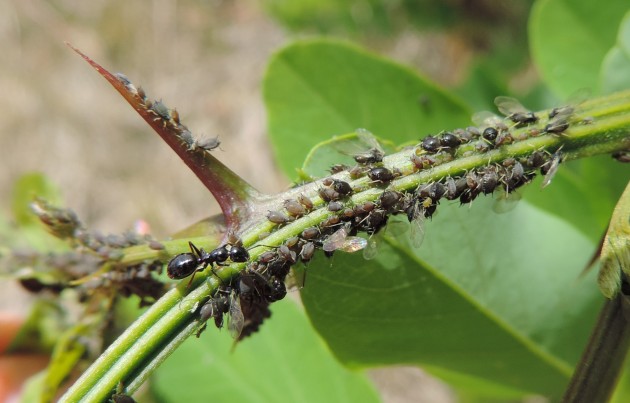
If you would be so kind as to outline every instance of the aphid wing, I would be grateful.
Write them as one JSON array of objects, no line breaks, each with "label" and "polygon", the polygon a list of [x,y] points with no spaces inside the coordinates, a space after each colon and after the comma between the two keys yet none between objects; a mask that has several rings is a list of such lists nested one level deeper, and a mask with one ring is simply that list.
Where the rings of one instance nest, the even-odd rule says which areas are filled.
[{"label": "aphid wing", "polygon": [[548,172],[545,176],[542,183],[541,188],[544,188],[551,184],[552,180],[554,177],[557,171],[557,167],[551,167]]},{"label": "aphid wing", "polygon": [[354,156],[354,155],[367,152],[370,148],[359,138],[349,138],[339,139],[332,144],[332,148],[338,152],[345,155],[350,156]]},{"label": "aphid wing", "polygon": [[379,247],[382,242],[382,236],[383,232],[374,235],[369,238],[366,246],[363,250],[363,258],[367,260],[371,260],[376,257],[380,248]]},{"label": "aphid wing", "polygon": [[544,177],[541,188],[542,187],[543,188],[547,187],[555,176],[558,170],[560,162],[560,158],[554,157],[551,162],[551,165],[547,173]]},{"label": "aphid wing", "polygon": [[565,105],[554,109],[555,113],[554,120],[556,121],[563,118],[568,118],[575,113],[579,105],[591,97],[591,92],[588,88],[583,88],[578,90],[569,96]]},{"label": "aphid wing", "polygon": [[514,113],[525,113],[529,112],[519,101],[514,98],[510,97],[503,96],[499,96],[495,98],[494,102],[500,112],[505,115],[508,116]]},{"label": "aphid wing", "polygon": [[345,252],[352,253],[363,249],[367,246],[368,242],[365,238],[357,237],[352,236],[354,237],[349,237],[344,241],[342,246],[339,249]]},{"label": "aphid wing", "polygon": [[355,132],[359,140],[369,146],[369,148],[373,148],[383,153],[384,152],[380,144],[376,138],[372,133],[365,129],[359,127]]},{"label": "aphid wing", "polygon": [[503,120],[500,117],[493,113],[488,111],[481,111],[476,113],[472,115],[472,120],[475,125],[483,127],[491,126],[495,126]]},{"label": "aphid wing", "polygon": [[492,207],[493,211],[498,214],[503,214],[513,210],[517,205],[522,196],[518,193],[514,192],[510,193],[506,192],[501,192],[498,197],[495,201]]},{"label": "aphid wing", "polygon": [[323,242],[322,249],[327,252],[331,252],[336,250],[342,246],[344,241],[347,236],[347,232],[344,226],[331,235]]},{"label": "aphid wing", "polygon": [[390,219],[385,230],[387,234],[396,237],[403,235],[409,230],[408,226],[405,221],[398,220],[396,215],[393,219]]},{"label": "aphid wing", "polygon": [[241,309],[240,301],[240,297],[236,296],[232,296],[231,299],[229,312],[230,312],[229,320],[228,325],[228,329],[231,335],[234,339],[238,339],[242,331],[245,322],[243,313]]},{"label": "aphid wing", "polygon": [[575,112],[575,108],[572,106],[565,106],[556,110],[555,116],[549,122],[549,124],[554,124],[552,125],[558,124],[558,123],[571,117],[571,115]]},{"label": "aphid wing", "polygon": [[412,246],[416,248],[419,248],[423,242],[425,233],[424,228],[424,219],[420,216],[416,217],[410,224],[411,228],[410,229],[410,238]]},{"label": "aphid wing", "polygon": [[580,88],[573,93],[568,97],[567,102],[570,105],[577,106],[582,103],[588,99],[592,97],[592,91],[588,88]]}]

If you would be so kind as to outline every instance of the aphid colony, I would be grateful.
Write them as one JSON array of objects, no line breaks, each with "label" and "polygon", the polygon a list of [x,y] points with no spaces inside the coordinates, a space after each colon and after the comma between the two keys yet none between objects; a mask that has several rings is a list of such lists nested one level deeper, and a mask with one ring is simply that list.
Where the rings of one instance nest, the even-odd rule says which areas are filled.
[{"label": "aphid colony", "polygon": [[[469,203],[480,194],[489,194],[500,187],[510,192],[532,180],[536,168],[549,170],[555,157],[543,152],[533,154],[527,161],[507,160],[499,165],[492,165],[478,171],[472,171],[463,176],[419,186],[415,191],[406,193],[385,189],[377,200],[354,204],[350,200],[353,190],[348,182],[331,178],[323,180],[319,193],[327,203],[327,209],[333,213],[318,226],[308,228],[286,242],[263,253],[255,261],[250,261],[250,254],[234,236],[228,243],[208,252],[190,243],[191,252],[179,254],[168,263],[168,276],[175,279],[188,277],[209,266],[214,272],[214,267],[234,262],[248,263],[243,271],[218,288],[214,295],[200,308],[200,321],[205,322],[211,318],[219,329],[224,326],[224,315],[228,314],[230,318],[228,328],[237,341],[257,331],[262,322],[270,315],[269,304],[285,297],[287,292],[285,281],[292,267],[299,262],[308,263],[313,257],[316,250],[321,250],[330,258],[336,251],[353,252],[363,249],[368,245],[368,239],[356,236],[361,231],[371,237],[386,227],[390,215],[405,214],[409,221],[421,230],[423,220],[433,215],[441,199],[458,200],[462,203]],[[268,220],[275,224],[286,224],[310,212],[313,208],[313,202],[303,194],[297,198],[284,201],[284,211],[269,211]]]},{"label": "aphid colony", "polygon": [[[12,258],[16,261],[16,266],[43,267],[51,268],[49,277],[22,277],[20,283],[27,290],[34,293],[49,291],[58,293],[67,288],[73,288],[80,299],[86,300],[93,296],[106,294],[123,296],[138,295],[141,305],[150,305],[167,291],[165,285],[155,277],[162,273],[163,265],[159,260],[147,260],[134,265],[120,265],[116,264],[124,254],[123,248],[144,244],[153,249],[165,248],[162,244],[153,239],[147,234],[142,235],[134,231],[128,231],[121,235],[111,234],[107,235],[94,231],[88,231],[72,210],[55,207],[38,198],[30,206],[32,211],[55,237],[69,241],[76,249],[60,254],[13,254]],[[99,271],[104,261],[110,262],[108,271]]]},{"label": "aphid colony", "polygon": [[[432,217],[442,199],[457,200],[462,204],[470,203],[481,194],[488,195],[501,188],[505,198],[515,190],[532,180],[538,170],[544,175],[543,186],[549,185],[563,158],[561,147],[552,154],[541,149],[521,158],[511,158],[454,176],[419,186],[412,191],[398,191],[390,188],[390,184],[401,175],[400,171],[383,166],[384,151],[370,132],[359,130],[358,139],[369,147],[353,154],[357,166],[335,165],[330,170],[333,175],[345,172],[352,180],[367,176],[371,187],[382,189],[380,196],[374,201],[356,203],[351,199],[355,190],[351,183],[341,180],[340,176],[323,179],[317,192],[321,200],[330,214],[317,226],[308,228],[279,246],[254,245],[269,248],[254,261],[238,239],[233,236],[228,243],[208,252],[190,243],[191,252],[175,256],[168,264],[168,275],[175,279],[184,278],[210,266],[214,274],[214,267],[234,262],[247,263],[246,268],[226,283],[222,283],[213,295],[200,309],[200,321],[205,324],[211,318],[219,329],[224,326],[224,315],[228,314],[230,319],[228,327],[237,341],[257,331],[262,322],[270,315],[269,304],[285,297],[287,292],[285,281],[292,267],[299,262],[308,263],[319,248],[329,258],[337,251],[354,252],[364,249],[364,257],[372,238],[387,225],[389,216],[403,214],[411,224],[412,243],[418,247],[422,240],[424,220]],[[572,107],[555,108],[550,112],[543,129],[527,128],[540,118],[510,98],[497,98],[497,105],[506,118],[485,119],[481,128],[470,127],[423,138],[410,155],[415,170],[426,169],[453,159],[461,145],[475,143],[467,152],[482,152],[544,133],[562,135],[569,127],[569,118],[574,111]],[[285,200],[281,210],[268,212],[267,219],[276,226],[285,225],[310,213],[317,204],[301,193],[296,199]],[[159,106],[155,112],[161,119],[173,119]],[[365,233],[369,239],[358,237],[358,233]],[[518,134],[510,128],[522,129]]]},{"label": "aphid colony", "polygon": [[540,119],[532,112],[528,111],[514,99],[506,97],[498,97],[495,101],[499,109],[507,118],[503,119],[493,114],[482,112],[472,117],[479,127],[470,127],[443,132],[436,136],[426,136],[418,145],[411,159],[418,170],[427,169],[441,162],[446,162],[452,159],[459,146],[466,144],[473,144],[462,156],[476,152],[483,152],[518,141],[548,133],[548,134],[563,135],[569,128],[569,120],[575,109],[569,106],[552,109],[548,115],[547,122],[542,129],[533,127],[527,130],[521,130],[517,132],[511,129],[520,129],[537,123]]},{"label": "aphid colony", "polygon": [[187,127],[181,123],[178,111],[175,109],[170,109],[160,100],[156,100],[150,101],[142,87],[135,87],[125,75],[120,73],[115,73],[114,76],[124,85],[128,92],[139,100],[144,109],[155,116],[154,121],[161,121],[164,128],[168,127],[175,131],[179,137],[187,146],[189,151],[194,152],[198,150],[203,151],[211,151],[221,146],[218,137],[210,138],[195,139]]}]

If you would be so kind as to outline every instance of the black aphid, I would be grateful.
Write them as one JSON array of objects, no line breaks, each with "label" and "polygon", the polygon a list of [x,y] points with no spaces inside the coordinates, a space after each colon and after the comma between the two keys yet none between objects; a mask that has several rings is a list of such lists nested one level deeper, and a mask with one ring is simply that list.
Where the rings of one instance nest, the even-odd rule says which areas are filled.
[{"label": "black aphid", "polygon": [[341,195],[332,188],[330,187],[319,188],[318,192],[321,198],[326,202],[337,200],[341,198]]},{"label": "black aphid", "polygon": [[300,259],[305,263],[311,260],[314,254],[315,248],[315,244],[312,242],[306,242],[302,247],[302,248],[299,254]]},{"label": "black aphid", "polygon": [[336,201],[332,201],[328,203],[328,207],[327,207],[329,211],[336,212],[341,211],[344,207],[343,203]]},{"label": "black aphid", "polygon": [[374,202],[369,201],[366,201],[366,202],[355,206],[353,209],[356,215],[359,215],[366,214],[374,210],[376,206]]},{"label": "black aphid", "polygon": [[452,200],[453,200],[460,197],[462,193],[468,189],[468,186],[467,181],[465,177],[461,177],[454,180],[454,184],[455,192],[454,194],[450,194],[452,193],[447,194],[447,199]]},{"label": "black aphid", "polygon": [[468,189],[461,194],[459,199],[461,204],[465,204],[470,203],[476,198],[477,194],[477,193],[472,192]]},{"label": "black aphid", "polygon": [[523,166],[520,162],[516,161],[510,169],[508,169],[505,175],[502,180],[503,181],[505,190],[509,193],[521,186],[529,181],[529,179],[526,175]]},{"label": "black aphid", "polygon": [[496,188],[499,182],[499,178],[496,167],[490,166],[485,171],[481,178],[480,183],[480,190],[485,194],[491,194]]},{"label": "black aphid", "polygon": [[482,136],[484,139],[493,144],[494,144],[495,141],[499,133],[497,129],[493,127],[489,127],[483,130]]},{"label": "black aphid", "polygon": [[301,203],[294,199],[287,199],[289,200],[285,200],[283,204],[285,208],[290,215],[295,217],[299,217],[303,216],[306,212],[306,209]]},{"label": "black aphid", "polygon": [[308,211],[312,210],[314,206],[312,201],[309,198],[302,194],[301,193],[298,197],[298,199],[299,203],[303,205],[307,210]]},{"label": "black aphid", "polygon": [[394,178],[394,174],[389,169],[382,167],[376,167],[378,168],[373,168],[368,171],[368,176],[373,182],[387,183],[391,182]]},{"label": "black aphid", "polygon": [[288,222],[292,219],[286,214],[280,211],[269,211],[267,215],[268,220],[273,223],[278,224],[283,224]]},{"label": "black aphid", "polygon": [[446,148],[452,149],[456,148],[461,144],[461,140],[455,134],[448,132],[446,132],[441,135],[440,142],[441,147]]},{"label": "black aphid", "polygon": [[385,190],[381,195],[379,199],[379,203],[381,208],[387,211],[391,212],[398,209],[398,203],[403,197],[402,193],[395,191],[389,190]]},{"label": "black aphid", "polygon": [[536,151],[530,155],[527,160],[527,165],[532,168],[539,168],[546,164],[549,159],[549,154],[548,154],[543,151]]},{"label": "black aphid", "polygon": [[538,121],[538,117],[532,112],[520,112],[516,113],[512,113],[512,114],[508,116],[508,119],[520,126],[534,123]]},{"label": "black aphid", "polygon": [[360,164],[372,164],[381,162],[383,160],[384,154],[382,151],[375,148],[373,148],[365,152],[357,154],[353,157],[355,161]]},{"label": "black aphid", "polygon": [[428,136],[424,138],[423,138],[420,144],[420,147],[424,150],[429,153],[435,153],[440,150],[441,143],[439,139],[433,136]]},{"label": "black aphid", "polygon": [[349,168],[347,165],[341,164],[336,164],[332,166],[331,167],[329,170],[331,174],[335,174],[343,171]]},{"label": "black aphid", "polygon": [[316,238],[320,233],[320,232],[319,228],[315,227],[310,227],[301,232],[301,236],[303,239],[307,239],[308,240]]},{"label": "black aphid", "polygon": [[369,213],[363,222],[363,228],[370,236],[376,233],[386,226],[389,217],[385,211],[378,209],[376,209]]},{"label": "black aphid", "polygon": [[446,192],[446,186],[439,182],[434,182],[429,186],[428,193],[428,197],[432,199],[435,202],[439,201]]},{"label": "black aphid", "polygon": [[260,263],[266,264],[276,259],[277,255],[276,251],[267,251],[265,252],[264,252],[259,256],[258,261]]},{"label": "black aphid", "polygon": [[514,141],[514,139],[509,131],[505,130],[507,131],[502,131],[497,137],[496,142],[495,140],[495,145],[498,146],[510,144]]},{"label": "black aphid", "polygon": [[339,216],[335,215],[333,215],[325,220],[321,223],[321,227],[324,228],[334,227],[335,226],[341,222],[341,218]]},{"label": "black aphid", "polygon": [[339,180],[333,180],[332,187],[333,191],[334,190],[341,195],[346,196],[351,194],[352,192],[352,188],[349,183]]},{"label": "black aphid", "polygon": [[431,218],[435,212],[437,207],[437,203],[433,200],[431,198],[427,198],[421,201],[422,211],[425,218]]},{"label": "black aphid", "polygon": [[550,122],[545,126],[543,130],[545,133],[560,134],[564,132],[569,128],[569,124],[567,120],[565,119],[558,119],[558,120]]},{"label": "black aphid", "polygon": [[[200,312],[200,321],[205,322],[213,317],[215,325],[219,329],[223,327],[223,316],[228,313],[230,308],[230,301],[229,296],[232,291],[230,287],[223,286],[218,289],[213,298],[212,298],[201,307]],[[203,329],[203,328],[198,331],[197,338]]]}]

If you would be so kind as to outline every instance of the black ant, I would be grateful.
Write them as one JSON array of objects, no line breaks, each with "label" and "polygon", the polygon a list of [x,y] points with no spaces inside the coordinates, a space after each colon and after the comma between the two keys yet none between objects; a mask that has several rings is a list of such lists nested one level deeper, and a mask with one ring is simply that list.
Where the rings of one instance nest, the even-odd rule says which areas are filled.
[{"label": "black ant", "polygon": [[[209,264],[211,267],[215,264],[220,265],[228,259],[234,262],[247,262],[249,259],[249,252],[242,246],[240,242],[236,242],[223,245],[215,249],[208,253],[203,248],[199,249],[192,242],[188,242],[191,252],[179,254],[170,260],[167,266],[167,275],[172,279],[182,279],[192,275],[188,285],[189,287],[192,282],[197,271],[203,271]],[[230,248],[226,248],[229,244]]]}]

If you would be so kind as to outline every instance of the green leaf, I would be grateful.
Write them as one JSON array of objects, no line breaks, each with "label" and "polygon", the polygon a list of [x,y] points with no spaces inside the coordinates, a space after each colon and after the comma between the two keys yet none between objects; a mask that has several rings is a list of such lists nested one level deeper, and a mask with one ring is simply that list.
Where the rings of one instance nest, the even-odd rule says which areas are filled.
[{"label": "green leaf", "polygon": [[14,184],[11,197],[13,218],[11,222],[17,223],[17,227],[9,226],[9,222],[4,217],[0,218],[0,239],[2,245],[14,248],[25,247],[45,252],[68,250],[68,244],[64,241],[51,236],[44,228],[41,222],[32,211],[30,205],[37,198],[41,198],[53,204],[62,205],[62,197],[57,187],[41,173],[29,173],[21,176]]},{"label": "green leaf", "polygon": [[439,215],[426,225],[426,239],[419,250],[410,248],[407,233],[383,246],[375,260],[366,261],[358,254],[336,253],[331,264],[319,257],[307,272],[307,286],[302,291],[304,305],[314,325],[340,360],[354,367],[399,364],[420,365],[459,388],[480,394],[512,397],[529,393],[558,396],[567,382],[587,338],[601,299],[594,285],[593,273],[587,278],[578,278],[593,248],[592,243],[563,222],[523,202],[508,214],[498,215],[491,212],[491,198],[481,198],[470,207],[444,203],[438,208]]},{"label": "green leaf", "polygon": [[287,300],[272,305],[273,316],[261,328],[260,332],[240,343],[231,351],[233,340],[226,330],[219,332],[211,323],[198,340],[188,340],[158,369],[152,383],[153,390],[163,402],[200,401],[263,402],[376,402],[380,399],[364,375],[344,369],[330,354],[325,345],[308,323],[302,311],[292,302]]},{"label": "green leaf", "polygon": [[281,24],[293,31],[301,31],[325,33],[349,33],[369,38],[398,31],[407,31],[413,28],[425,29],[430,28],[437,29],[462,20],[466,21],[466,15],[456,7],[446,3],[424,0],[409,2],[391,2],[379,0],[266,0],[262,2],[266,10]]},{"label": "green leaf", "polygon": [[93,336],[90,332],[90,326],[86,324],[78,323],[61,334],[54,347],[49,365],[46,369],[30,377],[25,386],[24,393],[20,400],[23,402],[46,402],[53,401],[62,382],[68,378],[71,372],[84,354],[86,350],[86,340]]},{"label": "green leaf", "polygon": [[457,89],[457,93],[463,98],[477,111],[486,110],[495,111],[496,107],[493,101],[498,94],[504,95],[508,95],[507,79],[500,74],[503,65],[494,63],[490,57],[489,60],[482,60],[471,67],[468,72],[468,79]]},{"label": "green leaf", "polygon": [[39,299],[32,307],[27,318],[9,347],[8,352],[31,351],[45,351],[52,350],[57,342],[63,335],[64,330],[63,324],[67,319],[59,306],[45,299]]},{"label": "green leaf", "polygon": [[565,98],[583,88],[598,90],[598,78],[600,67],[605,55],[614,44],[619,24],[629,7],[627,0],[611,0],[604,4],[592,1],[572,0],[538,0],[534,5],[530,18],[529,31],[531,52],[538,69],[546,83],[561,97]]},{"label": "green leaf", "polygon": [[[351,133],[346,135],[336,136],[320,143],[310,151],[305,160],[301,171],[314,178],[326,176],[330,173],[330,167],[335,164],[355,165],[356,163],[351,155],[344,154],[342,150],[350,149],[357,147],[362,147],[356,133]],[[379,139],[375,139],[379,144],[385,153],[389,153],[396,149],[395,145],[390,141]]]},{"label": "green leaf", "polygon": [[621,288],[621,285],[624,274],[630,278],[630,181],[620,198],[614,210],[606,233],[601,245],[600,260],[600,268],[598,280],[599,285],[602,292],[606,297],[611,299],[617,295]]},{"label": "green leaf", "polygon": [[28,378],[24,384],[22,388],[22,394],[20,398],[20,403],[37,403],[42,402],[42,397],[45,387],[47,370],[43,370]]},{"label": "green leaf", "polygon": [[273,149],[284,172],[291,176],[295,176],[295,168],[301,166],[308,150],[318,143],[336,135],[353,132],[358,128],[365,128],[377,136],[386,138],[398,144],[448,128],[469,125],[471,113],[462,102],[408,68],[368,53],[350,45],[319,39],[297,42],[283,49],[273,57],[264,80],[264,97],[268,114],[269,130]]},{"label": "green leaf", "polygon": [[630,12],[628,12],[623,19],[620,26],[617,38],[617,42],[607,54],[602,64],[600,75],[602,93],[609,93],[630,88]]},{"label": "green leaf", "polygon": [[52,401],[60,385],[70,374],[86,351],[87,347],[84,339],[94,335],[91,330],[94,326],[94,322],[90,325],[83,323],[79,323],[69,329],[65,332],[57,343],[52,354],[51,361],[46,370],[46,374],[41,397],[41,401]]}]

